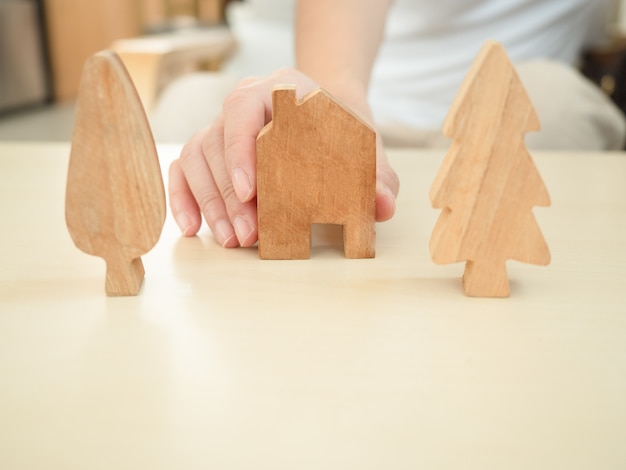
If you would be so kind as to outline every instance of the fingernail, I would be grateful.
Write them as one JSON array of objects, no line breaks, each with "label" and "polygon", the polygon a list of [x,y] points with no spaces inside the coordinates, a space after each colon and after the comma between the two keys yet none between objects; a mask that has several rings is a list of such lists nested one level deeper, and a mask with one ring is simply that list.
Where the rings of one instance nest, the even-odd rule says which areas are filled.
[{"label": "fingernail", "polygon": [[253,231],[252,227],[244,217],[239,216],[234,218],[233,223],[236,234],[239,241],[242,246],[249,238]]},{"label": "fingernail", "polygon": [[185,212],[178,212],[174,214],[174,216],[175,220],[180,230],[184,236],[187,236],[189,230],[191,225],[190,219],[189,218]]},{"label": "fingernail", "polygon": [[218,242],[223,247],[229,247],[236,246],[231,243],[235,236],[235,234],[231,225],[228,221],[224,220],[220,220],[216,222],[214,230],[214,234]]},{"label": "fingernail", "polygon": [[248,174],[240,167],[236,167],[232,173],[233,185],[236,193],[238,197],[241,202],[245,202],[248,200],[253,189]]}]

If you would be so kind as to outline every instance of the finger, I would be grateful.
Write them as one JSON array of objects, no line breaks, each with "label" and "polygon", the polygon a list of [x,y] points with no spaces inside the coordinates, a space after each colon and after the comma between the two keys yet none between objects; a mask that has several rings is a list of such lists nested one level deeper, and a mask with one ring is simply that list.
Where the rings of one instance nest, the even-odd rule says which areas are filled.
[{"label": "finger", "polygon": [[376,221],[381,222],[386,221],[392,218],[395,213],[396,204],[396,200],[399,190],[399,180],[395,172],[386,160],[378,166],[377,171],[376,194]]},{"label": "finger", "polygon": [[396,204],[394,196],[384,184],[377,182],[376,189],[376,222],[383,222],[392,218],[395,213]]},{"label": "finger", "polygon": [[255,199],[243,202],[238,197],[233,186],[233,181],[227,169],[224,157],[224,132],[223,119],[221,116],[202,143],[203,154],[206,160],[214,182],[220,194],[226,214],[236,235],[239,245],[244,247],[253,245],[257,240],[257,212]]},{"label": "finger", "polygon": [[399,179],[396,173],[392,168],[385,153],[382,145],[382,141],[378,138],[377,152],[376,199],[376,221],[381,222],[386,221],[392,218],[395,213],[396,203],[396,199],[399,192]]},{"label": "finger", "polygon": [[[248,88],[240,88],[229,95],[224,103],[224,149],[228,172],[231,177],[234,191],[241,202],[248,202],[256,196],[256,139],[259,133],[266,123],[269,109],[271,104],[258,95],[259,91]],[[268,96],[270,92],[265,92]]]},{"label": "finger", "polygon": [[208,136],[209,132],[205,131],[196,135],[184,146],[179,159],[179,164],[185,176],[187,184],[199,209],[207,222],[217,241],[224,247],[230,248],[238,246],[238,241],[225,206],[225,203],[212,175],[203,151],[203,142]]},{"label": "finger", "polygon": [[302,96],[318,86],[314,81],[300,72],[292,69],[280,69],[268,77],[261,79],[250,78],[241,82],[239,87],[229,95],[225,101],[223,110],[225,127],[224,141],[225,145],[225,158],[228,171],[233,181],[233,187],[240,201],[244,202],[252,200],[256,195],[256,138],[265,125],[272,120],[272,90],[276,84],[285,83],[296,85],[298,96]]},{"label": "finger", "polygon": [[199,208],[188,185],[178,160],[175,160],[170,166],[169,170],[168,185],[170,208],[174,218],[181,231],[184,236],[189,237],[194,236],[198,231],[201,225],[201,216]]}]

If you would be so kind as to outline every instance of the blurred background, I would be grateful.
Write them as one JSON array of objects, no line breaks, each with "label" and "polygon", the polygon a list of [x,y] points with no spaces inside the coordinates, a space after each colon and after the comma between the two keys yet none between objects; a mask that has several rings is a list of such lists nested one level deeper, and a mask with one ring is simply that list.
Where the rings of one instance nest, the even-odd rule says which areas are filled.
[{"label": "blurred background", "polygon": [[[146,108],[150,112],[163,89],[178,77],[193,71],[218,71],[237,63],[258,62],[259,74],[280,65],[291,54],[290,35],[281,33],[279,24],[288,24],[291,12],[263,11],[264,17],[281,21],[270,21],[265,29],[253,31],[243,19],[247,15],[260,13],[254,10],[254,0],[0,0],[0,140],[70,140],[73,123],[73,109],[83,64],[89,55],[106,48],[113,48],[120,54],[133,78]],[[622,108],[626,109],[626,41],[623,34],[626,26],[626,0],[616,0],[616,10],[606,22],[611,31],[611,41],[590,52],[581,66],[587,75],[599,84]],[[250,40],[265,41],[273,55],[264,57],[247,54],[242,44]]]},{"label": "blurred background", "polygon": [[109,47],[116,39],[130,38],[172,30],[177,28],[206,27],[223,24],[226,0],[115,0],[97,1],[75,0],[0,0],[0,110],[3,111],[45,100],[64,101],[75,97],[81,70],[85,59],[96,51]]},{"label": "blurred background", "polygon": [[[163,37],[174,32],[202,31],[225,28],[225,9],[230,0],[0,0],[0,140],[40,139],[45,140],[68,140],[71,134],[73,103],[76,97],[82,67],[86,58],[97,51],[110,47],[119,39]],[[169,76],[200,68],[216,68],[229,49],[223,43],[220,54],[214,53],[205,61],[198,60],[198,52],[192,59],[180,60],[188,63],[185,69],[177,73],[169,63]],[[125,47],[135,47],[137,54],[149,52],[155,56],[154,44],[143,44],[145,50],[138,49],[135,45],[126,43]],[[168,47],[186,50],[194,47],[188,43]],[[163,56],[165,47],[161,40],[159,54]],[[226,40],[223,34],[217,37],[222,43]],[[163,70],[157,70],[158,75],[163,75]]]}]

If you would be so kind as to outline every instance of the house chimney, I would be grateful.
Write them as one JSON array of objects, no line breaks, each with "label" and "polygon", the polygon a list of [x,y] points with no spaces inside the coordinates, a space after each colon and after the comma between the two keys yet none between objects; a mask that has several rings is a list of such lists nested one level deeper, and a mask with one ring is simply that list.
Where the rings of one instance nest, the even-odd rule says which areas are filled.
[{"label": "house chimney", "polygon": [[296,91],[295,85],[277,85],[274,89],[272,95],[272,103],[273,110],[272,112],[273,120],[276,124],[277,117],[280,121],[285,119],[289,121],[291,113],[289,110],[294,108],[297,104]]}]

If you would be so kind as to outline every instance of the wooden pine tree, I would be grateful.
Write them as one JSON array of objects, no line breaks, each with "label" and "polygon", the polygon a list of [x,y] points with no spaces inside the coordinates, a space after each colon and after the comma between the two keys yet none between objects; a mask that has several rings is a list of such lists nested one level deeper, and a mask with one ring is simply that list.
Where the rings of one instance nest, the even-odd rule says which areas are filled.
[{"label": "wooden pine tree", "polygon": [[144,276],[144,269],[140,256],[149,251],[159,239],[166,216],[165,193],[155,145],[149,125],[138,95],[123,64],[117,55],[110,51],[103,51],[88,59],[84,68],[79,89],[66,192],[66,222],[74,243],[84,252],[104,258],[107,264],[106,293],[111,296],[136,295],[140,290]]},{"label": "wooden pine tree", "polygon": [[509,295],[509,286],[506,268],[507,259],[546,266],[550,260],[549,251],[532,211],[533,205],[548,206],[550,201],[547,191],[524,143],[523,137],[526,132],[539,130],[540,124],[531,102],[502,46],[490,40],[482,48],[466,77],[444,123],[443,133],[453,141],[429,192],[433,207],[443,209],[431,236],[430,251],[433,262],[443,264],[466,261],[463,284],[466,295],[485,297],[505,297]]}]

